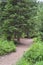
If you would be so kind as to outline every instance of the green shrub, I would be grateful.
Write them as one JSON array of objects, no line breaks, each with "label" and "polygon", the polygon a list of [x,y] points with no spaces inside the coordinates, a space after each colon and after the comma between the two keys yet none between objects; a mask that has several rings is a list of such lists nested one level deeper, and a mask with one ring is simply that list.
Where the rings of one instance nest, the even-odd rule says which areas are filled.
[{"label": "green shrub", "polygon": [[35,62],[43,60],[43,44],[39,43],[35,43],[37,44],[33,44],[31,48],[24,54],[25,60],[26,58],[28,62],[37,63]]},{"label": "green shrub", "polygon": [[43,61],[39,61],[41,62],[36,62],[36,64],[34,65],[43,65]]},{"label": "green shrub", "polygon": [[0,55],[2,55],[12,52],[16,50],[16,48],[13,42],[14,41],[9,41],[1,39],[0,40]]},{"label": "green shrub", "polygon": [[15,65],[32,65],[26,61],[25,58],[21,58],[17,64]]},{"label": "green shrub", "polygon": [[38,43],[36,42],[42,42],[41,39],[41,37],[39,36],[35,38],[33,38],[34,42]]}]

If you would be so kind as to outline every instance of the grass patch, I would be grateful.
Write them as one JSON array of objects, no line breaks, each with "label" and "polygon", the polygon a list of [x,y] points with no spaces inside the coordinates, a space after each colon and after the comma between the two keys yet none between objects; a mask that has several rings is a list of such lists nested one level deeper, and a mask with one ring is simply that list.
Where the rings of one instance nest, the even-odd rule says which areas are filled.
[{"label": "grass patch", "polygon": [[36,64],[34,65],[43,65],[43,61],[39,61],[41,62],[36,62]]},{"label": "grass patch", "polygon": [[18,61],[16,65],[32,65],[26,61],[24,57],[20,59],[19,62]]},{"label": "grass patch", "polygon": [[16,47],[13,41],[9,41],[1,39],[0,40],[0,55],[4,55],[8,53],[13,52],[16,50]]},{"label": "grass patch", "polygon": [[37,62],[38,61],[42,61],[43,59],[43,45],[41,44],[35,43],[37,44],[33,44],[31,48],[29,48],[31,49],[27,51],[24,55],[25,59],[27,59],[28,62],[32,62],[33,64]]}]

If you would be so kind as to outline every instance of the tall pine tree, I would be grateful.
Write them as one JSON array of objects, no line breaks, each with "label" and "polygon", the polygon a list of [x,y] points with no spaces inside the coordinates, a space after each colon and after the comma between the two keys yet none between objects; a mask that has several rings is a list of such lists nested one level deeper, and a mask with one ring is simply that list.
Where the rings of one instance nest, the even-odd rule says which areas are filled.
[{"label": "tall pine tree", "polygon": [[[37,4],[36,1],[35,2],[34,1],[33,2],[29,0],[8,0],[4,6],[4,8],[2,8],[3,10],[2,10],[2,13],[0,14],[1,15],[0,21],[2,23],[1,28],[2,28],[4,34],[6,34],[6,36],[11,38],[13,36],[17,37],[18,39],[21,37],[22,37],[23,34],[24,34],[29,37],[30,34],[30,32],[31,34],[34,34],[34,28],[35,28],[35,20],[34,20],[34,17],[36,16],[37,13]],[[3,6],[2,6],[3,7]],[[31,30],[32,30],[32,31]],[[31,32],[32,32],[32,33]]]}]

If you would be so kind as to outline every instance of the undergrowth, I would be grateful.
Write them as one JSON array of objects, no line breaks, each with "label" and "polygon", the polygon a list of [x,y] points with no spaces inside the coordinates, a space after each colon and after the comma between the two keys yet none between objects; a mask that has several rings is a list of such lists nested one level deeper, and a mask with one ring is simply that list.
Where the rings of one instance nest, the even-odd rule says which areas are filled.
[{"label": "undergrowth", "polygon": [[16,47],[13,41],[8,41],[1,38],[0,39],[0,55],[4,55],[8,53],[16,51]]}]

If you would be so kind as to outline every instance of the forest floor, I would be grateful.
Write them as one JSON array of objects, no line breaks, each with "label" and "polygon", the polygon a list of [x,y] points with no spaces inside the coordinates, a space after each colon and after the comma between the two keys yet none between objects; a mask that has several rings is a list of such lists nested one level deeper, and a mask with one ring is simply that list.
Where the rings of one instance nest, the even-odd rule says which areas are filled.
[{"label": "forest floor", "polygon": [[13,52],[9,54],[4,56],[0,56],[0,65],[16,65],[16,62],[21,58],[25,51],[27,51],[28,47],[29,48],[33,41],[32,39],[28,39],[24,38],[26,39],[20,39],[20,43],[22,44],[17,45],[16,52]]}]

